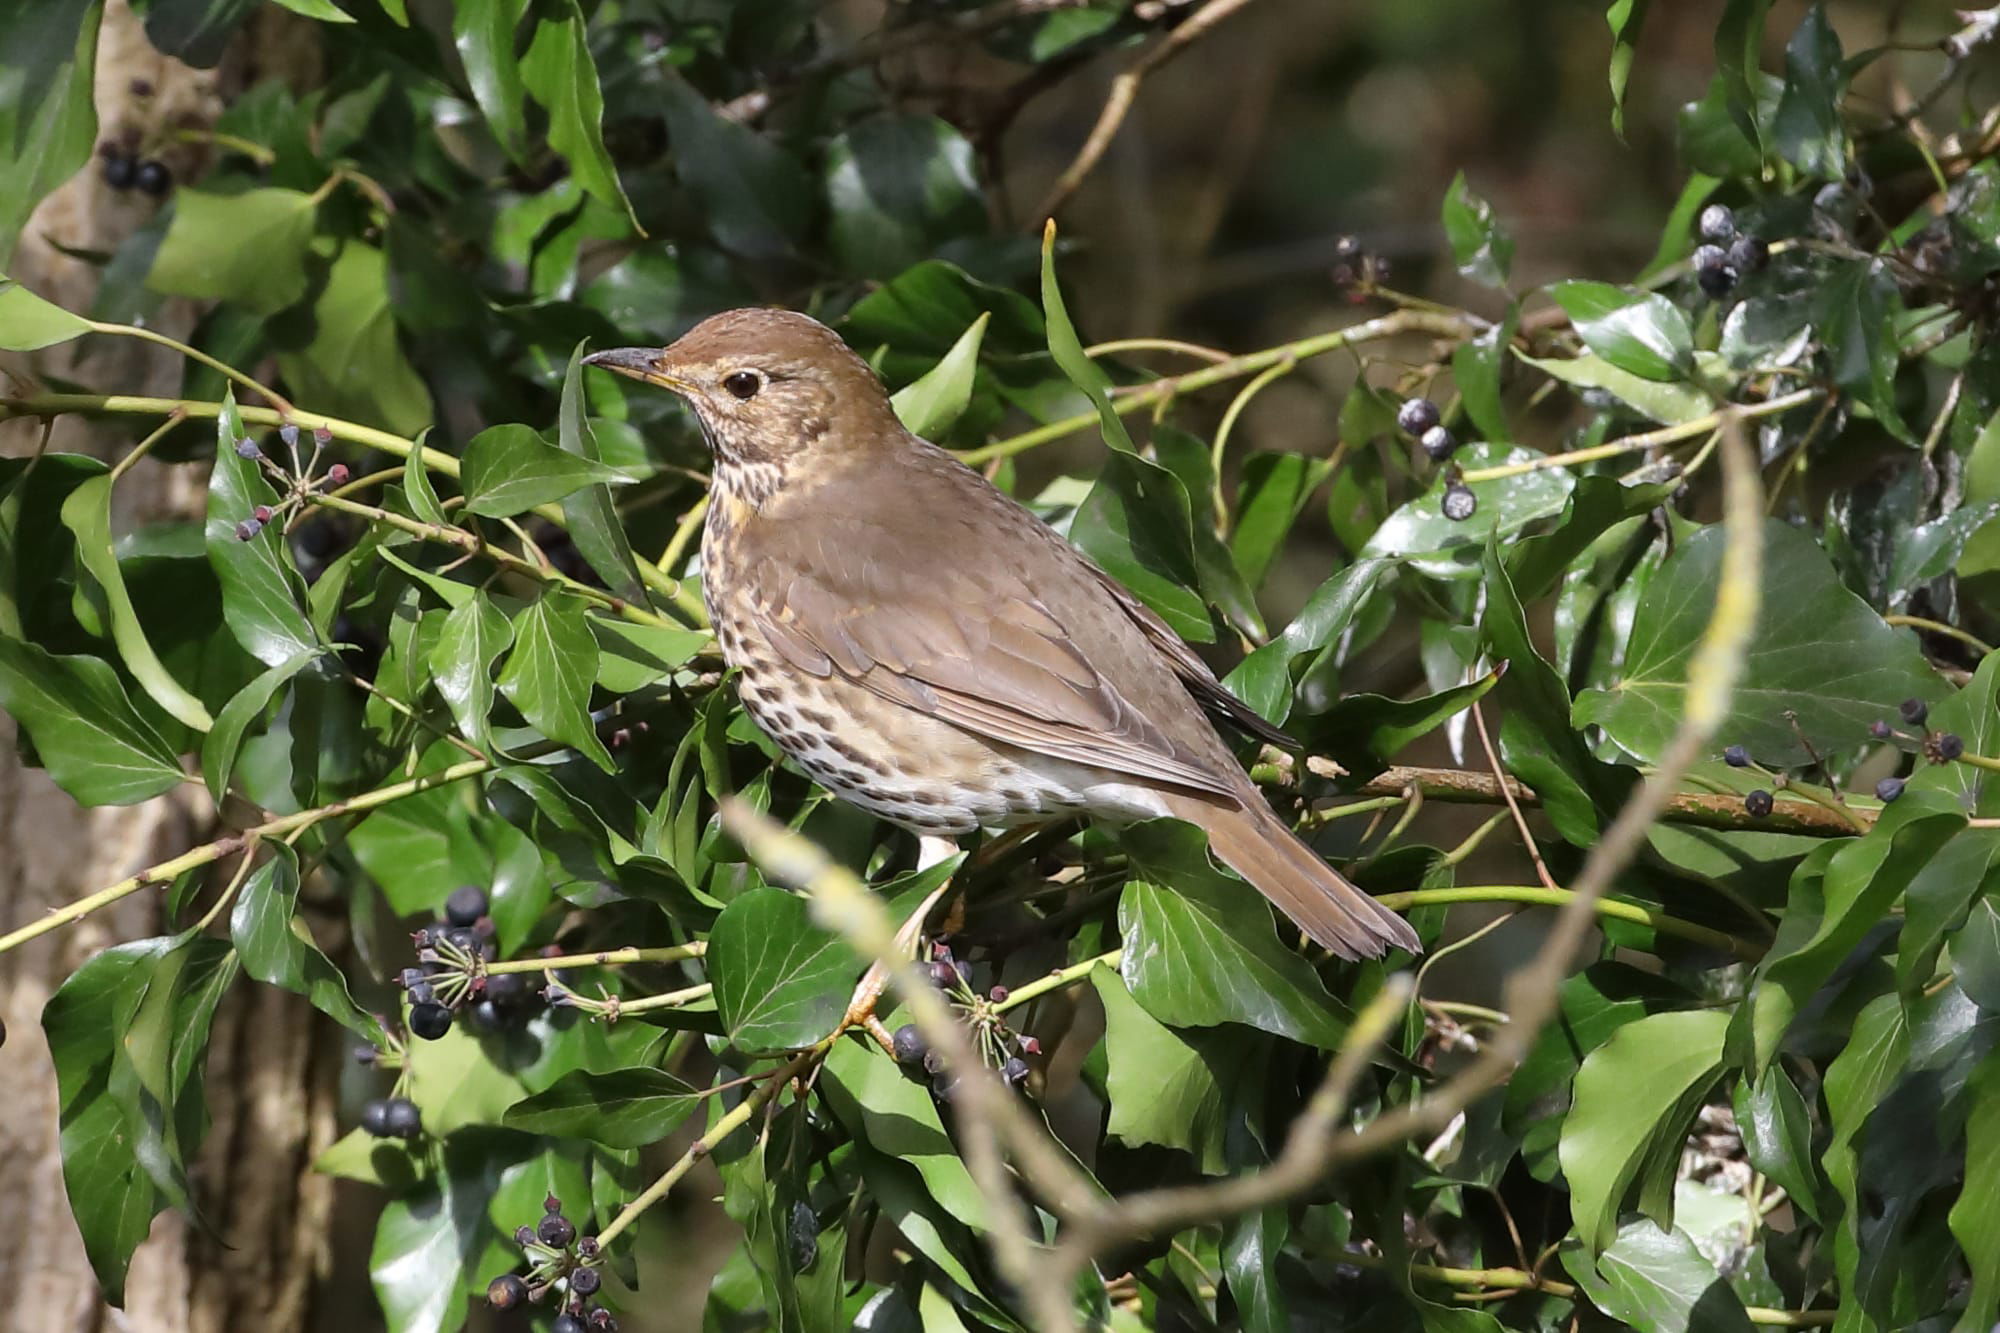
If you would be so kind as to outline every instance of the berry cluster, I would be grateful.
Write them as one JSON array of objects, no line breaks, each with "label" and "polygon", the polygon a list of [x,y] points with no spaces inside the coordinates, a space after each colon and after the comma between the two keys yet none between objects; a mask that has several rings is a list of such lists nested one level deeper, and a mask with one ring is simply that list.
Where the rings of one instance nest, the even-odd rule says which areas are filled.
[{"label": "berry cluster", "polygon": [[555,1296],[559,1312],[552,1325],[553,1333],[617,1333],[618,1322],[607,1308],[589,1302],[602,1286],[602,1275],[597,1263],[601,1253],[595,1237],[578,1237],[576,1225],[563,1214],[561,1201],[553,1195],[544,1200],[545,1212],[536,1227],[521,1226],[515,1233],[515,1240],[522,1247],[531,1267],[525,1278],[511,1273],[495,1277],[487,1287],[487,1301],[494,1309],[516,1309],[529,1302],[538,1303]]},{"label": "berry cluster", "polygon": [[256,539],[275,519],[303,504],[307,495],[321,485],[330,490],[346,484],[350,477],[350,470],[345,463],[334,463],[316,480],[313,475],[324,449],[332,443],[333,435],[325,426],[315,428],[312,434],[314,447],[310,458],[302,464],[298,450],[300,431],[297,425],[288,422],[279,429],[279,437],[291,455],[292,471],[288,472],[268,457],[252,438],[245,436],[235,441],[234,450],[241,459],[258,462],[284,496],[276,506],[258,504],[250,516],[236,523],[234,533],[237,539],[246,542]]},{"label": "berry cluster", "polygon": [[1336,288],[1347,293],[1353,302],[1366,300],[1370,288],[1385,283],[1390,275],[1390,262],[1384,257],[1368,252],[1354,236],[1344,235],[1335,239],[1334,258],[1329,274]]},{"label": "berry cluster", "polygon": [[422,1137],[424,1132],[421,1110],[409,1096],[412,1073],[407,1059],[405,1042],[395,1032],[388,1020],[383,1019],[383,1028],[388,1045],[385,1051],[365,1043],[355,1047],[353,1054],[357,1063],[367,1066],[398,1070],[398,1075],[390,1096],[368,1100],[360,1110],[359,1125],[364,1132],[377,1139],[396,1139],[412,1142]]},{"label": "berry cluster", "polygon": [[117,143],[107,141],[99,145],[98,151],[103,163],[102,172],[105,183],[115,190],[137,189],[146,194],[156,197],[165,196],[173,186],[172,171],[161,161],[151,158],[141,159]]},{"label": "berry cluster", "polygon": [[[1898,713],[1904,724],[1921,730],[1914,733],[1900,730],[1886,719],[1870,723],[1869,734],[1876,741],[1894,741],[1911,747],[1925,759],[1934,764],[1953,762],[1967,756],[1963,738],[1956,733],[1924,729],[1928,719],[1928,707],[1921,699],[1909,698],[1899,704]],[[1722,760],[1732,768],[1751,769],[1773,778],[1773,786],[1781,788],[1789,784],[1786,775],[1773,772],[1756,763],[1744,746],[1732,743],[1722,751]],[[1774,811],[1773,791],[1761,788],[1750,791],[1743,796],[1744,810],[1754,818],[1765,818]],[[1908,779],[1892,775],[1878,781],[1874,788],[1877,799],[1886,805],[1903,796]],[[1980,763],[1988,762],[1975,755]]]},{"label": "berry cluster", "polygon": [[[931,945],[930,977],[970,1033],[975,1052],[1011,1086],[1024,1090],[1033,1070],[1029,1058],[1041,1055],[1041,1045],[1035,1037],[1012,1031],[999,1008],[1010,996],[1006,985],[992,985],[983,996],[974,986],[970,965],[954,958],[947,944],[938,940]],[[892,1034],[893,1057],[914,1076],[919,1072],[929,1079],[933,1095],[942,1100],[950,1096],[956,1081],[946,1068],[942,1054],[931,1048],[915,1024],[905,1024]]]},{"label": "berry cluster", "polygon": [[398,978],[410,1002],[409,1025],[412,1034],[428,1040],[440,1039],[451,1029],[456,1015],[462,1014],[470,1027],[483,1033],[495,1033],[520,1026],[542,1000],[526,972],[489,973],[486,967],[497,955],[487,893],[476,885],[464,885],[447,897],[442,919],[412,934],[420,966],[405,968]]},{"label": "berry cluster", "polygon": [[1741,278],[1761,270],[1769,259],[1769,248],[1766,242],[1752,234],[1739,232],[1733,212],[1724,204],[1710,204],[1698,215],[1697,232],[1702,242],[1692,255],[1692,264],[1697,281],[1703,292],[1711,298],[1719,300],[1729,295]]},{"label": "berry cluster", "polygon": [[1460,442],[1452,432],[1442,424],[1441,413],[1434,403],[1425,398],[1414,397],[1404,400],[1397,412],[1397,426],[1416,441],[1429,458],[1446,466],[1445,476],[1447,484],[1441,500],[1441,510],[1447,519],[1458,523],[1469,519],[1477,509],[1477,498],[1450,460],[1460,447]]}]

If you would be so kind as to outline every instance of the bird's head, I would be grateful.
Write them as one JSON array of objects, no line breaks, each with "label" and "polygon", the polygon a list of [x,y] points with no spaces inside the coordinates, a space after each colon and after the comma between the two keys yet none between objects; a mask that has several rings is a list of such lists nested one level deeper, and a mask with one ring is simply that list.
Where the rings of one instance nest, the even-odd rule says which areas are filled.
[{"label": "bird's head", "polygon": [[584,362],[675,392],[690,404],[717,459],[718,481],[775,484],[801,456],[828,449],[852,449],[899,436],[901,429],[880,379],[832,330],[808,316],[778,309],[744,308],[711,316],[664,349],[622,348],[593,353]]}]

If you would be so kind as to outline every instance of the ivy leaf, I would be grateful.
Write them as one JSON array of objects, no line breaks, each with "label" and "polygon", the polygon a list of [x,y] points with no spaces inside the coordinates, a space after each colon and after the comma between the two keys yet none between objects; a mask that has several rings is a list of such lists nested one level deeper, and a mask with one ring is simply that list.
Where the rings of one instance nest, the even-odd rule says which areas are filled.
[{"label": "ivy leaf", "polygon": [[1765,20],[1772,0],[1728,0],[1716,29],[1715,46],[1717,77],[1729,115],[1758,155],[1751,168],[1761,163],[1763,147],[1758,114],[1758,83],[1763,78],[1759,67]]},{"label": "ivy leaf", "polygon": [[575,179],[596,199],[626,215],[634,229],[644,235],[622,186],[602,135],[603,98],[596,65],[589,49],[586,20],[576,0],[556,0],[540,8],[534,36],[519,69],[522,82],[549,114],[548,145],[568,163]]},{"label": "ivy leaf", "polygon": [[1810,178],[1833,181],[1844,180],[1847,169],[1847,142],[1840,116],[1840,104],[1846,90],[1847,78],[1841,44],[1820,2],[1810,6],[1786,48],[1784,85],[1772,125],[1773,144],[1779,155]]},{"label": "ivy leaf", "polygon": [[1134,454],[1115,451],[1106,458],[1098,478],[1076,512],[1069,531],[1070,540],[1156,612],[1176,633],[1193,642],[1213,641],[1214,632],[1206,602],[1194,588],[1201,580],[1193,549],[1191,511],[1186,490],[1171,472]]},{"label": "ivy leaf", "polygon": [[1605,16],[1613,39],[1608,78],[1612,99],[1611,121],[1614,132],[1623,139],[1625,97],[1638,42],[1650,0],[1612,0]]},{"label": "ivy leaf", "polygon": [[289,548],[275,525],[245,540],[238,537],[238,525],[251,518],[258,505],[276,505],[278,498],[253,460],[238,456],[235,444],[245,436],[232,394],[226,393],[218,421],[217,453],[210,477],[204,535],[208,557],[222,588],[224,617],[240,645],[268,666],[275,666],[318,648],[317,636],[302,606],[303,585],[289,557]]},{"label": "ivy leaf", "polygon": [[1882,259],[1840,263],[1821,285],[1813,305],[1813,321],[1819,343],[1827,356],[1830,378],[1871,410],[1886,429],[1910,444],[1916,442],[1895,404],[1895,381],[1901,357],[1893,318],[1901,303],[1897,288]]},{"label": "ivy leaf", "polygon": [[1284,630],[1244,659],[1224,680],[1229,689],[1263,717],[1281,727],[1286,721],[1293,707],[1292,663],[1306,652],[1330,652],[1384,576],[1395,566],[1394,560],[1363,559],[1334,575],[1317,589],[1305,607]]},{"label": "ivy leaf", "polygon": [[1230,534],[1229,549],[1248,587],[1259,587],[1277,559],[1286,538],[1313,491],[1329,472],[1326,461],[1291,453],[1255,452],[1244,461],[1235,506],[1235,520]]},{"label": "ivy leaf", "polygon": [[1486,440],[1504,443],[1511,438],[1504,412],[1501,384],[1507,354],[1518,323],[1518,306],[1511,302],[1503,318],[1476,335],[1461,342],[1452,355],[1452,372],[1467,414]]},{"label": "ivy leaf", "polygon": [[1988,1054],[1967,1083],[1966,1098],[1968,1105],[1964,1182],[1949,1215],[1949,1228],[1964,1250],[1973,1283],[1959,1326],[1976,1329],[1991,1327],[2000,1311],[2000,1054]]},{"label": "ivy leaf", "polygon": [[228,196],[185,187],[174,194],[174,216],[147,277],[148,286],[157,292],[200,299],[236,302],[257,313],[270,315],[298,301],[307,290],[306,260],[316,224],[316,200],[302,191],[261,187]]},{"label": "ivy leaf", "polygon": [[[0,195],[0,269],[9,263],[18,237],[39,202],[89,162],[99,129],[92,92],[103,3],[93,0],[88,3],[18,3],[7,6],[5,48],[0,53],[0,178],[8,183]],[[0,278],[0,331],[21,317],[9,297],[11,286]],[[20,351],[5,332],[0,332],[0,346]]]},{"label": "ivy leaf", "polygon": [[157,656],[138,617],[113,550],[110,529],[111,477],[107,472],[86,480],[68,495],[61,510],[62,521],[76,537],[78,560],[103,593],[109,614],[113,640],[126,667],[154,702],[187,726],[205,733],[214,723],[205,705],[174,678]]},{"label": "ivy leaf", "polygon": [[[1864,741],[1870,722],[1893,715],[1900,700],[1913,697],[1935,702],[1946,692],[1908,636],[1900,635],[1837,580],[1824,552],[1808,534],[1773,519],[1765,525],[1759,621],[1719,737],[1743,745],[1763,763],[1787,767],[1809,762],[1798,733],[1823,753],[1851,749]],[[1640,597],[1621,680],[1608,687],[1583,691],[1573,709],[1576,724],[1601,726],[1622,749],[1646,762],[1660,758],[1685,708],[1688,666],[1711,614],[1726,540],[1721,528],[1711,526],[1679,545]]]},{"label": "ivy leaf", "polygon": [[1175,1027],[1206,1027],[1233,1022],[1327,1048],[1338,1046],[1352,1015],[1328,991],[1305,960],[1279,943],[1268,908],[1260,897],[1210,865],[1200,830],[1177,821],[1155,820],[1133,825],[1119,835],[1133,865],[1118,907],[1123,950],[1120,972],[1133,997],[1159,1022]]},{"label": "ivy leaf", "polygon": [[1604,390],[1652,421],[1667,425],[1684,424],[1712,412],[1714,404],[1708,395],[1692,384],[1659,382],[1625,370],[1594,354],[1565,359],[1540,359],[1518,353],[1520,360],[1574,387]]},{"label": "ivy leaf", "polygon": [[978,183],[973,146],[950,124],[933,116],[895,115],[868,119],[835,137],[826,149],[825,190],[830,210],[830,240],[835,258],[856,277],[886,279],[933,254],[941,244],[975,235],[987,229],[987,214]]},{"label": "ivy leaf", "polygon": [[1809,1109],[1783,1064],[1774,1061],[1758,1078],[1739,1080],[1734,1095],[1734,1110],[1747,1158],[1756,1169],[1785,1190],[1797,1206],[1817,1221],[1823,1217],[1819,1196],[1819,1177]]},{"label": "ivy leaf", "polygon": [[1583,1060],[1576,1076],[1570,1111],[1564,1121],[1559,1150],[1564,1174],[1569,1183],[1576,1231],[1589,1255],[1604,1250],[1615,1239],[1619,1208],[1632,1182],[1640,1182],[1640,1209],[1664,1225],[1671,1225],[1672,1183],[1689,1122],[1722,1069],[1724,1040],[1731,1016],[1716,1010],[1658,1012],[1626,1024]]},{"label": "ivy leaf", "polygon": [[941,360],[929,372],[892,395],[892,405],[905,429],[927,440],[941,437],[962,416],[972,398],[981,344],[991,316],[982,311]]},{"label": "ivy leaf", "polygon": [[812,924],[806,900],[777,888],[756,888],[732,900],[716,920],[705,959],[724,1032],[731,1044],[752,1053],[792,1050],[807,1046],[831,1033],[840,1020],[860,970],[852,950],[842,939]]},{"label": "ivy leaf", "polygon": [[1254,1048],[1237,1034],[1222,1032],[1177,1032],[1155,1019],[1133,996],[1117,972],[1101,966],[1089,974],[1105,1010],[1106,1091],[1109,1105],[1106,1133],[1129,1145],[1155,1145],[1189,1152],[1197,1170],[1213,1176],[1226,1170],[1227,1102],[1225,1091],[1244,1074],[1244,1063]]},{"label": "ivy leaf", "polygon": [[16,720],[34,742],[36,755],[54,783],[84,806],[136,804],[174,788],[184,776],[170,747],[135,709],[113,669],[101,659],[84,656],[55,656],[32,644],[0,637],[0,708]]},{"label": "ivy leaf", "polygon": [[1455,176],[1444,197],[1442,220],[1459,272],[1466,277],[1487,286],[1505,288],[1515,248],[1512,237],[1496,218],[1490,204],[1483,198],[1472,193],[1461,170]]},{"label": "ivy leaf", "polygon": [[1684,1232],[1644,1220],[1625,1225],[1593,1265],[1587,1253],[1567,1250],[1561,1256],[1564,1265],[1601,1311],[1640,1333],[1752,1333],[1753,1326],[1740,1298]]},{"label": "ivy leaf", "polygon": [[[0,273],[0,350],[31,351],[68,341],[91,331],[90,322],[37,295]],[[4,79],[4,67],[0,67],[0,79]]]},{"label": "ivy leaf", "polygon": [[299,879],[296,853],[286,844],[273,844],[273,855],[244,882],[231,913],[230,934],[247,972],[254,978],[302,996],[373,1046],[386,1044],[380,1024],[354,1002],[342,973],[314,943],[296,913]]},{"label": "ivy leaf", "polygon": [[902,1067],[872,1042],[841,1040],[829,1052],[823,1070],[828,1103],[847,1131],[875,1151],[885,1153],[916,1169],[931,1197],[951,1215],[972,1227],[985,1227],[988,1215],[986,1202],[941,1119],[938,1104],[925,1081],[908,1077]]},{"label": "ivy leaf", "polygon": [[596,733],[588,709],[591,684],[596,674],[598,650],[578,598],[547,591],[515,620],[513,645],[498,681],[498,688],[531,725],[547,737],[571,747],[609,773],[616,768]]},{"label": "ivy leaf", "polygon": [[1664,297],[1654,293],[1634,292],[1600,282],[1565,280],[1548,289],[1586,345],[1611,366],[1647,380],[1665,382],[1688,378],[1694,368],[1692,334],[1685,315]]},{"label": "ivy leaf", "polygon": [[466,496],[466,511],[484,516],[505,517],[564,498],[588,486],[626,480],[620,473],[590,458],[552,446],[529,426],[511,423],[490,427],[476,435],[466,446],[461,467],[461,484]]},{"label": "ivy leaf", "polygon": [[[579,553],[615,594],[629,602],[643,604],[645,596],[633,554],[607,484],[597,480],[561,498],[569,533]],[[558,442],[563,455],[601,467],[598,444],[585,415],[584,394],[581,383],[581,360],[586,344],[579,342],[574,348],[565,371],[559,405]]]},{"label": "ivy leaf", "polygon": [[492,745],[489,719],[494,697],[493,664],[514,640],[513,625],[482,591],[447,613],[428,659],[432,682],[451,711],[459,731],[486,750]]},{"label": "ivy leaf", "polygon": [[416,519],[443,527],[451,526],[450,520],[443,510],[423,458],[423,446],[429,434],[427,430],[414,441],[414,446],[407,455],[403,470],[403,491],[411,512]]},{"label": "ivy leaf", "polygon": [[649,1067],[627,1067],[600,1073],[574,1069],[544,1091],[515,1103],[505,1112],[504,1123],[512,1128],[549,1136],[586,1139],[613,1148],[641,1148],[666,1138],[700,1107],[707,1094],[671,1074]]},{"label": "ivy leaf", "polygon": [[399,346],[385,256],[379,248],[351,240],[342,245],[312,310],[312,338],[304,347],[277,351],[284,378],[298,398],[330,414],[384,426],[402,435],[415,435],[433,421],[431,394]]},{"label": "ivy leaf", "polygon": [[265,670],[240,689],[217,714],[212,728],[203,740],[200,755],[201,769],[212,800],[220,806],[225,794],[248,728],[260,718],[272,699],[283,686],[320,655],[321,650],[314,647]]},{"label": "ivy leaf", "polygon": [[463,0],[454,6],[452,30],[455,45],[464,64],[467,81],[495,139],[512,160],[521,163],[527,151],[526,88],[514,47],[527,0]]},{"label": "ivy leaf", "polygon": [[701,95],[678,78],[668,78],[659,86],[676,173],[693,198],[717,241],[726,249],[752,259],[774,259],[790,254],[810,223],[813,193],[804,166],[777,145],[744,125],[719,117]]},{"label": "ivy leaf", "polygon": [[[1507,477],[1467,483],[1476,501],[1471,517],[1457,521],[1445,515],[1443,499],[1449,483],[1441,470],[1427,491],[1392,512],[1368,540],[1362,555],[1406,560],[1411,567],[1435,579],[1472,579],[1480,576],[1482,556],[1490,536],[1510,537],[1534,522],[1563,512],[1576,481],[1564,468],[1546,468]],[[1455,460],[1466,470],[1534,461],[1540,455],[1528,450],[1478,442],[1461,448]]]}]

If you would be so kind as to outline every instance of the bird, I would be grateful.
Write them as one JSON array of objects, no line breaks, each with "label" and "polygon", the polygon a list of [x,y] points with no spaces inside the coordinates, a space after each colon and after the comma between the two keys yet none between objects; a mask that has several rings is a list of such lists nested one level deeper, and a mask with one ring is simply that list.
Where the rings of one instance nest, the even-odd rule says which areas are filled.
[{"label": "bird", "polygon": [[937,841],[1079,815],[1120,823],[1170,816],[1203,828],[1211,851],[1329,952],[1348,961],[1422,947],[1407,922],[1345,879],[1291,832],[1237,762],[1210,715],[1267,740],[1284,736],[1230,692],[1166,623],[1076,547],[970,467],[902,426],[882,381],[833,329],[800,312],[748,307],[708,316],[669,346],[598,350],[583,362],[675,393],[689,404],[714,461],[700,557],[704,598],[724,661],[735,670],[742,707],[783,752],[817,784],[875,816]]}]

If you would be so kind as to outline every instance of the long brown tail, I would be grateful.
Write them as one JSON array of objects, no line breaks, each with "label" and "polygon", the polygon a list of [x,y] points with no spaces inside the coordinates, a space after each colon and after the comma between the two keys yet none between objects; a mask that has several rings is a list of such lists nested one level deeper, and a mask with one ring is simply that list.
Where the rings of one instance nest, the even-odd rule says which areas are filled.
[{"label": "long brown tail", "polygon": [[1205,828],[1214,855],[1260,891],[1313,939],[1339,957],[1350,960],[1380,956],[1393,946],[1415,953],[1423,951],[1417,935],[1403,919],[1348,882],[1292,833],[1256,793],[1247,793],[1242,807],[1227,807],[1190,796],[1168,799],[1174,815]]}]

